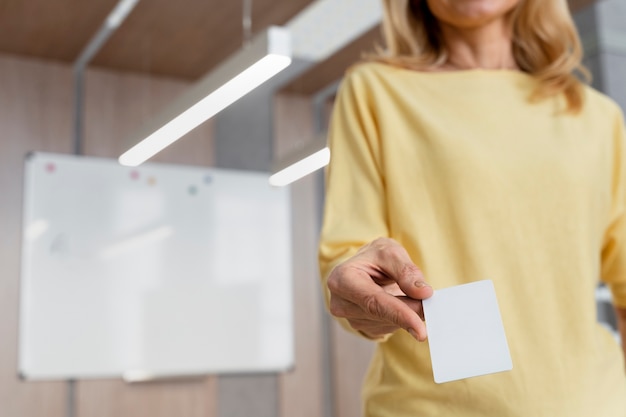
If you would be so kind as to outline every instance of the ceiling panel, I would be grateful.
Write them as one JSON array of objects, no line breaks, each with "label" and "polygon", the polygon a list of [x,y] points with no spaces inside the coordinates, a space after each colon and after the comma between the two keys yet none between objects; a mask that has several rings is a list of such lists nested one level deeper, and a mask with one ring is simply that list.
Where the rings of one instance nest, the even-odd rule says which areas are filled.
[{"label": "ceiling panel", "polygon": [[[126,20],[110,38],[93,60],[90,65],[122,70],[144,72],[167,76],[191,79],[197,78],[243,46],[242,16],[243,0],[141,0]],[[32,56],[69,62],[74,61],[117,3],[117,0],[0,0],[0,52]],[[252,33],[257,33],[271,25],[283,25],[314,0],[252,0]]]},{"label": "ceiling panel", "polygon": [[0,51],[7,53],[38,57],[64,61],[73,61],[99,27],[118,0],[0,0]]},{"label": "ceiling panel", "polygon": [[[126,21],[110,39],[93,61],[93,65],[186,78],[197,78],[241,47],[243,43],[242,14],[242,1],[196,0],[156,0],[148,1],[144,0],[139,3]],[[252,29],[254,34],[271,24],[282,25],[313,0],[253,0]]]}]

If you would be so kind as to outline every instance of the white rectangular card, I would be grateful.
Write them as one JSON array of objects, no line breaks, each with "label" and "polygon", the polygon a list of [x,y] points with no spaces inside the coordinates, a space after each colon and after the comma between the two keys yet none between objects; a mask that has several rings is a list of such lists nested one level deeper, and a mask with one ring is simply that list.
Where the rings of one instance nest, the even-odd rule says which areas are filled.
[{"label": "white rectangular card", "polygon": [[423,300],[423,305],[435,383],[442,383],[476,376],[505,371],[512,369],[512,363],[498,305],[494,285],[490,279],[437,290],[430,299]]}]

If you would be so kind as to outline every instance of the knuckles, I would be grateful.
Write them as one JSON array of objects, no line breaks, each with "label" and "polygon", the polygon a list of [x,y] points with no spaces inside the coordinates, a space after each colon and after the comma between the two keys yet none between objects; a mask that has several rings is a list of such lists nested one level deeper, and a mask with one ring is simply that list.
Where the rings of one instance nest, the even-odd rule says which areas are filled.
[{"label": "knuckles", "polygon": [[329,305],[329,310],[331,314],[332,315],[336,317],[342,318],[346,318],[346,312],[341,302],[338,301],[336,297],[331,297]]},{"label": "knuckles", "polygon": [[411,263],[404,263],[400,270],[401,277],[413,277],[421,275],[421,270],[415,265]]},{"label": "knuckles", "polygon": [[[406,250],[396,241],[390,238],[379,237],[361,248],[355,256],[339,264],[330,272],[326,284],[330,292],[329,311],[333,316],[350,320],[355,313],[354,306],[348,307],[346,300],[354,297],[346,297],[355,287],[354,279],[358,279],[359,262],[369,268],[372,263],[380,265],[394,265],[391,269],[396,271],[402,281],[421,274],[420,269],[412,263]],[[390,307],[385,299],[386,293],[376,291],[363,296],[356,303],[360,310],[359,317],[366,316],[380,324],[384,323],[388,326],[399,326],[406,318],[399,309]],[[421,315],[421,307],[417,313]],[[362,325],[354,323],[358,326]]]},{"label": "knuckles", "polygon": [[331,293],[335,293],[341,290],[343,278],[347,274],[345,263],[343,263],[336,266],[331,272],[328,278],[327,282],[327,286],[331,292]]},{"label": "knuckles", "polygon": [[365,311],[369,316],[376,317],[380,317],[381,313],[381,306],[376,294],[368,294],[363,300],[363,307]]}]

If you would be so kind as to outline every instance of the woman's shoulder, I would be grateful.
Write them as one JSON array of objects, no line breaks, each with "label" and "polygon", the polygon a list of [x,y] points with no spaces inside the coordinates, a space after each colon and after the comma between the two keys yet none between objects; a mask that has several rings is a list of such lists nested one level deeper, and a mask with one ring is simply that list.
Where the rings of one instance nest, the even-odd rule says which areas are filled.
[{"label": "woman's shoulder", "polygon": [[584,112],[590,112],[622,118],[624,110],[620,106],[613,98],[589,85],[584,85],[584,97],[585,103]]},{"label": "woman's shoulder", "polygon": [[344,73],[344,80],[352,81],[353,80],[369,80],[387,76],[394,71],[394,67],[388,64],[374,61],[359,61],[349,66]]},{"label": "woman's shoulder", "polygon": [[362,98],[372,96],[379,95],[381,89],[386,90],[390,81],[394,78],[394,67],[387,64],[370,61],[360,61],[353,64],[346,69],[343,75],[339,89],[340,93],[354,95]]}]

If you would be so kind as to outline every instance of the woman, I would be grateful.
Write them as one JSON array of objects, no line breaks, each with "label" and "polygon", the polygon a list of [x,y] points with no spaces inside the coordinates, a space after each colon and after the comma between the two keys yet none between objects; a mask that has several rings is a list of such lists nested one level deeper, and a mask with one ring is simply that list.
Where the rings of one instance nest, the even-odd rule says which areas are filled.
[{"label": "woman", "polygon": [[[611,287],[625,338],[626,295],[626,160],[624,122],[620,110],[611,100],[579,82],[573,72],[581,70],[579,41],[565,0],[384,0],[386,51],[348,71],[338,95],[329,133],[332,158],[328,170],[326,204],[320,246],[320,265],[330,311],[347,328],[379,343],[364,384],[364,408],[367,416],[511,416],[626,417],[626,379],[623,354],[613,337],[597,323],[594,291],[600,278]],[[439,385],[434,384],[420,300],[430,297],[435,289],[484,279],[493,279],[513,362],[513,370]]]}]

